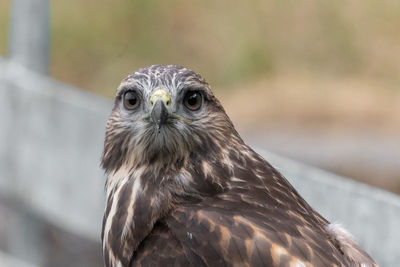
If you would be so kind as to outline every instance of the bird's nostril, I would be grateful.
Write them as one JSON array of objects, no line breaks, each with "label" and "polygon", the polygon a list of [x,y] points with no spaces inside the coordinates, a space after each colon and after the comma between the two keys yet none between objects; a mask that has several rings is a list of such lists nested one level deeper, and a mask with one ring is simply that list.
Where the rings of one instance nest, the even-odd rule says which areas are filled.
[{"label": "bird's nostril", "polygon": [[170,101],[169,99],[166,103],[167,106],[170,105]]}]

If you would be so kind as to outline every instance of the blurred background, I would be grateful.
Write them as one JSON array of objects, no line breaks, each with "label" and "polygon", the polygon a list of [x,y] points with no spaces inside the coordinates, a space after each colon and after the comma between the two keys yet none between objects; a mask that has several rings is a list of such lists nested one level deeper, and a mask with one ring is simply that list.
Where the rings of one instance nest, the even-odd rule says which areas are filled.
[{"label": "blurred background", "polygon": [[[390,0],[319,1],[315,0],[300,1],[251,1],[117,0],[101,0],[71,1],[52,0],[49,9],[49,56],[48,75],[53,79],[85,91],[85,99],[95,97],[92,93],[111,101],[120,80],[136,69],[153,64],[176,64],[188,67],[199,73],[209,82],[242,136],[250,144],[307,164],[399,194],[400,186],[400,1]],[[84,250],[90,255],[96,255],[98,244],[86,243],[77,236],[63,233],[51,222],[44,229],[40,221],[40,231],[44,231],[53,244],[72,247],[76,244],[74,253]],[[0,58],[12,58],[10,51],[11,8],[12,0],[0,0]],[[13,214],[16,204],[7,197],[0,196],[0,214]],[[111,104],[106,99],[104,106],[105,114],[111,110]],[[106,116],[97,128],[103,135]],[[30,220],[40,220],[40,216],[28,213]],[[0,239],[0,249],[10,250]],[[102,150],[98,147],[98,157],[93,160],[98,161]],[[79,261],[75,266],[90,266]],[[52,254],[56,259],[57,253],[52,250]]]},{"label": "blurred background", "polygon": [[[271,150],[397,193],[400,192],[400,15],[400,2],[391,0],[376,0],[343,2],[339,1],[244,1],[189,1],[177,0],[167,1],[89,0],[83,1],[73,0],[69,1],[53,0],[50,6],[50,77],[111,99],[121,79],[138,68],[159,63],[184,65],[202,74],[212,86],[239,130],[251,142],[262,142],[262,146]],[[0,54],[7,57],[10,20],[10,0],[0,0]]]}]

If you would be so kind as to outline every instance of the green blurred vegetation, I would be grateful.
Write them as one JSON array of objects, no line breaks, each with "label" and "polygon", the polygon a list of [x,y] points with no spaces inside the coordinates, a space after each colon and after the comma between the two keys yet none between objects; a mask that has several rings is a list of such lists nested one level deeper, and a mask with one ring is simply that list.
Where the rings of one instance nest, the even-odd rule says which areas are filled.
[{"label": "green blurred vegetation", "polygon": [[391,0],[320,1],[314,0],[300,1],[213,1],[209,0],[195,1],[174,0],[170,1],[152,0],[103,0],[69,1],[53,0],[52,5],[52,35],[51,74],[59,79],[107,96],[112,96],[116,86],[125,75],[139,67],[161,63],[185,65],[203,74],[209,82],[226,88],[233,84],[244,83],[263,77],[284,73],[310,73],[314,76],[345,76],[352,75],[374,77],[390,85],[398,84],[400,69],[400,2]]},{"label": "green blurred vegetation", "polygon": [[9,26],[10,18],[10,1],[8,0],[0,0],[0,57],[4,57],[8,55],[8,43],[7,45],[8,39]]},{"label": "green blurred vegetation", "polygon": [[[382,0],[327,1],[307,0],[303,1],[285,0],[264,1],[258,0],[247,1],[175,0],[166,1],[158,0],[72,0],[68,1],[52,0],[51,7],[51,75],[58,79],[111,98],[119,81],[130,72],[144,66],[161,63],[185,65],[201,73],[211,83],[221,88],[229,88],[239,84],[247,84],[260,79],[282,75],[345,78],[349,76],[376,80],[383,87],[398,90],[400,82],[400,1]],[[0,0],[0,54],[6,55],[10,0]]]}]

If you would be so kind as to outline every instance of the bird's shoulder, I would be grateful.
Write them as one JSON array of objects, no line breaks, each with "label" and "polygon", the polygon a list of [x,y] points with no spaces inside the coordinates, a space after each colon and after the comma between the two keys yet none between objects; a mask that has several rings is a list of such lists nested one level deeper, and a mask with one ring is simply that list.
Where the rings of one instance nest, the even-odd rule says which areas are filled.
[{"label": "bird's shoulder", "polygon": [[308,218],[288,209],[271,205],[269,208],[267,204],[262,208],[262,203],[254,204],[242,200],[237,202],[233,201],[235,194],[237,199],[241,198],[237,192],[232,191],[211,199],[207,199],[199,203],[179,206],[164,219],[172,236],[179,240],[187,255],[194,260],[208,266],[229,266],[238,265],[261,266],[296,266],[346,266],[347,262],[341,253],[327,237],[322,227]]},{"label": "bird's shoulder", "polygon": [[342,249],[340,243],[327,231],[329,223],[306,203],[284,177],[273,169],[267,168],[262,172],[259,167],[258,172],[240,171],[236,170],[228,183],[229,189],[218,194],[202,198],[201,201],[178,204],[165,215],[154,228],[151,234],[144,240],[134,256],[134,263],[140,263],[143,267],[147,263],[151,266],[160,262],[175,266],[352,266],[352,262]]}]

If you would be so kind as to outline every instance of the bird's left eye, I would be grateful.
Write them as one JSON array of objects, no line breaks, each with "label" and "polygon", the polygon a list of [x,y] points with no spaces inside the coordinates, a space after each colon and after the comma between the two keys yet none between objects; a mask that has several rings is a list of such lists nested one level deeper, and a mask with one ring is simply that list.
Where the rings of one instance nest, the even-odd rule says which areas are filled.
[{"label": "bird's left eye", "polygon": [[125,93],[123,98],[124,98],[123,100],[125,108],[131,110],[135,109],[139,106],[140,102],[140,100],[136,92],[132,91],[129,91]]},{"label": "bird's left eye", "polygon": [[186,107],[190,110],[194,111],[199,109],[201,107],[202,103],[202,97],[200,92],[198,91],[188,91],[185,96],[183,102]]}]

